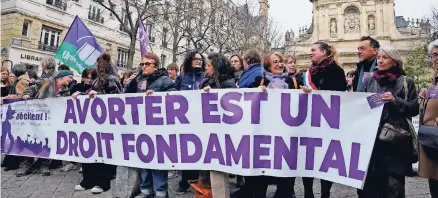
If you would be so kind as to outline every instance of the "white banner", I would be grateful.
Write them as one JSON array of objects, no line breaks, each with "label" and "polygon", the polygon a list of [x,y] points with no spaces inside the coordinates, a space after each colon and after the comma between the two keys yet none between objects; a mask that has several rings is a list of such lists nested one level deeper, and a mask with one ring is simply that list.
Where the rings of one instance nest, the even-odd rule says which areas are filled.
[{"label": "white banner", "polygon": [[246,176],[255,175],[267,175],[281,177],[315,177],[358,188],[362,188],[380,120],[382,107],[371,109],[366,98],[371,94],[361,93],[315,91],[310,94],[306,94],[299,90],[270,90],[264,94],[258,89],[231,89],[227,90],[213,90],[209,93],[198,91],[155,93],[148,97],[143,94],[99,95],[93,99],[82,96],[76,100],[69,98],[58,98],[17,102],[2,106],[2,150],[6,154],[42,157],[85,163],[100,162],[117,165],[156,169],[179,170],[213,170]]}]

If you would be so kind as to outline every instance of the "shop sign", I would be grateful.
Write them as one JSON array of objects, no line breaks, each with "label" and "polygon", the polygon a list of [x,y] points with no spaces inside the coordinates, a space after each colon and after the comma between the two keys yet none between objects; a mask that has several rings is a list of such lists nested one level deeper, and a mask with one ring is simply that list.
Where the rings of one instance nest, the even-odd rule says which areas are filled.
[{"label": "shop sign", "polygon": [[38,61],[38,62],[42,60],[43,58],[44,57],[33,56],[35,55],[30,55],[22,53],[21,54],[21,59],[29,60],[34,61]]}]

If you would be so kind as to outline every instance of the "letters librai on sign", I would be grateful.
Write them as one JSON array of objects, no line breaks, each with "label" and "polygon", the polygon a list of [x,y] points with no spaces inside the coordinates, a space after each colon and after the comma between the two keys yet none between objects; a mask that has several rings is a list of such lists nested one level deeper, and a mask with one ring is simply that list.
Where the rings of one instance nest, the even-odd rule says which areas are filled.
[{"label": "letters librai on sign", "polygon": [[34,55],[21,54],[21,59],[23,59],[35,61],[40,61],[44,58],[43,57],[33,56]]}]

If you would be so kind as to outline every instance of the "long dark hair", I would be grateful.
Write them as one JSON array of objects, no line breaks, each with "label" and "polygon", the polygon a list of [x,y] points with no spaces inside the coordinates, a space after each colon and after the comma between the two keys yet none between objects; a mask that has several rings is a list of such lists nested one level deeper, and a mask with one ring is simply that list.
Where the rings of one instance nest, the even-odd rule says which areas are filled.
[{"label": "long dark hair", "polygon": [[108,80],[108,76],[113,75],[115,74],[114,69],[111,63],[111,56],[107,53],[102,53],[97,60],[97,73],[98,71],[97,80],[97,87],[102,89],[105,84],[106,84]]},{"label": "long dark hair", "polygon": [[216,85],[217,88],[221,88],[220,83],[220,81],[224,78],[228,77],[230,78],[234,78],[234,68],[231,64],[229,60],[223,55],[218,53],[213,53],[208,56],[208,59],[211,60],[213,66],[214,72],[212,77],[211,75],[211,77]]},{"label": "long dark hair", "polygon": [[197,51],[192,51],[187,54],[183,63],[182,71],[185,73],[186,73],[192,70],[192,61],[194,58],[196,54],[200,54],[202,58],[202,61],[201,68],[203,72],[205,71],[206,63],[205,58],[202,54]]},{"label": "long dark hair", "polygon": [[91,75],[91,79],[94,80],[97,78],[97,72],[95,68],[86,68],[86,69],[82,71],[81,77],[84,78],[88,78],[88,75]]}]

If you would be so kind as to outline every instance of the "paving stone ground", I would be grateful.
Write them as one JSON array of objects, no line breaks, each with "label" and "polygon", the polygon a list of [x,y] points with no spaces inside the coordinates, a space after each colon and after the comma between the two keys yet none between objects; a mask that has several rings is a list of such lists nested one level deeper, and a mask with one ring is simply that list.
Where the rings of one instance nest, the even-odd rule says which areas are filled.
[{"label": "paving stone ground", "polygon": [[[28,197],[35,198],[39,197],[44,198],[86,198],[90,197],[95,198],[113,198],[111,190],[98,195],[92,195],[90,191],[78,192],[74,192],[74,186],[79,183],[81,179],[81,175],[77,170],[68,172],[61,172],[59,170],[52,170],[52,175],[48,177],[43,177],[39,172],[25,177],[16,177],[15,175],[16,171],[1,171],[1,198],[21,198]],[[406,197],[419,198],[430,198],[430,194],[428,188],[427,180],[422,178],[415,177],[413,178],[407,178],[406,185],[407,190]],[[336,184],[332,187],[332,197],[339,198],[356,197],[356,189]],[[193,193],[187,193],[183,195],[175,195],[175,191],[178,186],[179,178],[169,179],[170,195],[171,198],[193,198]],[[297,179],[295,190],[297,197],[303,197],[304,191],[301,179]],[[273,197],[275,190],[275,186],[269,186],[267,197]],[[314,191],[316,194],[320,189],[319,180],[315,180]],[[234,188],[235,180],[231,178],[231,191],[237,190]],[[319,194],[315,196],[319,198]]]}]

